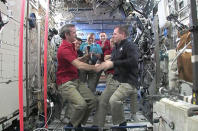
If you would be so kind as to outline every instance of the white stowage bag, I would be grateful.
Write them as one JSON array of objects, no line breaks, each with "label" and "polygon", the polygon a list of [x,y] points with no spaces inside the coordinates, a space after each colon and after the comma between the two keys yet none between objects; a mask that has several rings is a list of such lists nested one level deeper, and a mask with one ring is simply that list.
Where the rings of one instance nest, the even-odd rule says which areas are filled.
[{"label": "white stowage bag", "polygon": [[168,0],[161,0],[158,5],[158,12],[159,22],[159,26],[160,28],[167,27],[169,23],[166,18],[169,14]]},{"label": "white stowage bag", "polygon": [[174,62],[173,61],[176,56],[176,51],[177,50],[173,49],[168,51],[169,63],[169,71],[168,75],[169,81],[169,88],[172,89],[176,87],[177,87],[178,72],[177,71],[177,62],[172,63]]}]

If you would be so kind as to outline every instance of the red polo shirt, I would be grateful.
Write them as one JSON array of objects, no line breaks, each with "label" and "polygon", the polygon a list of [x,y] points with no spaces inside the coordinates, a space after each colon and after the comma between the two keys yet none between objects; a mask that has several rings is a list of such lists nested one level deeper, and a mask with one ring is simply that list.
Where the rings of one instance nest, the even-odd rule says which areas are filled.
[{"label": "red polo shirt", "polygon": [[101,46],[103,53],[103,55],[102,55],[100,60],[103,62],[104,60],[104,52],[107,52],[105,51],[110,50],[110,41],[108,40],[107,39],[104,43],[103,49],[102,46],[102,41],[100,39],[99,41],[95,42]]},{"label": "red polo shirt", "polygon": [[[111,55],[112,51],[112,50],[111,46],[109,49],[105,50],[104,55],[104,56],[107,55]],[[114,69],[110,69],[105,72],[105,73],[110,74],[114,74]]]},{"label": "red polo shirt", "polygon": [[66,41],[67,40],[63,40],[61,45],[58,49],[57,55],[58,63],[57,73],[56,75],[57,79],[56,81],[57,85],[60,85],[74,79],[77,79],[78,77],[78,72],[76,67],[71,64],[71,62],[76,59],[77,59],[77,53],[75,49],[75,45]]},{"label": "red polo shirt", "polygon": [[[107,39],[104,43],[104,45],[102,49],[103,53],[103,55],[105,51],[110,49],[110,41],[108,40]],[[100,41],[95,42],[98,43],[102,48],[102,41],[98,40]]]}]

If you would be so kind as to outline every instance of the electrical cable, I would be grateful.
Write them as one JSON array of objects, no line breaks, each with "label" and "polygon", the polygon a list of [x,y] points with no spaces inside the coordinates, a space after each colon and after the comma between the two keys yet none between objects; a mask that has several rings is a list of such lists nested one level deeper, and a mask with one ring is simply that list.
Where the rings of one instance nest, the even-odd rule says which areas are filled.
[{"label": "electrical cable", "polygon": [[52,108],[51,103],[54,103],[52,102],[50,103],[51,111],[50,115],[43,128],[47,126],[47,124],[51,118],[52,114]]},{"label": "electrical cable", "polygon": [[32,131],[42,131],[40,130],[50,131],[46,128],[38,128]]},{"label": "electrical cable", "polygon": [[[1,84],[9,84],[13,82],[20,81],[18,80],[7,80],[9,81],[1,82],[0,83]],[[26,79],[23,79],[24,82]]]},{"label": "electrical cable", "polygon": [[57,125],[53,130],[53,131],[57,131],[56,130],[60,125],[60,123],[58,124]]},{"label": "electrical cable", "polygon": [[[1,9],[0,12],[9,18],[20,24],[20,21],[17,20],[12,17],[11,17],[7,14],[3,12],[2,11]],[[8,11],[9,9],[8,4],[6,2],[5,4],[7,8]]]},{"label": "electrical cable", "polygon": [[55,115],[54,114],[55,119],[56,117],[58,121],[59,120],[61,123],[57,124],[57,125],[53,130],[53,131],[57,131],[56,130],[61,124],[62,123],[64,126],[65,124],[65,123]]},{"label": "electrical cable", "polygon": [[[46,128],[45,127],[50,120],[53,112],[53,109],[52,111],[54,104],[53,106],[53,102],[50,102],[50,108],[51,106],[50,110],[51,109],[50,111],[50,115],[44,126],[41,128],[34,129],[33,131],[38,131],[43,130],[50,131]],[[40,114],[38,115],[40,115],[45,118],[45,116]]]}]

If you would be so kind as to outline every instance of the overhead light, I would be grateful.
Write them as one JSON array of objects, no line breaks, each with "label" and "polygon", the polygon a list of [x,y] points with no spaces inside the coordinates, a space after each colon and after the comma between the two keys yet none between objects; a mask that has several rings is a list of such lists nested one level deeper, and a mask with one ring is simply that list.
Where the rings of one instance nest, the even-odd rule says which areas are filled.
[{"label": "overhead light", "polygon": [[127,0],[125,1],[129,3],[129,0]]}]

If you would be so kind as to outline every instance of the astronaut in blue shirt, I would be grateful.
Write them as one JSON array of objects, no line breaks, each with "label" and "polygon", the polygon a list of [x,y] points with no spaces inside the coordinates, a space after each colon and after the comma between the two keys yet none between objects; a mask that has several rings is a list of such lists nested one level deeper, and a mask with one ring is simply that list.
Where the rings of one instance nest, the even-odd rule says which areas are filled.
[{"label": "astronaut in blue shirt", "polygon": [[[93,65],[99,62],[100,59],[102,54],[103,54],[102,50],[99,44],[94,43],[95,39],[95,35],[94,33],[90,33],[87,37],[87,41],[85,43],[81,44],[80,49],[83,53],[84,55],[89,54],[90,58],[87,62],[88,64],[92,64]],[[79,79],[84,82],[87,82],[88,83],[88,87],[93,91],[91,92],[95,92],[96,91],[97,79],[97,73],[93,71],[88,71],[80,70],[79,73]]]},{"label": "astronaut in blue shirt", "polygon": [[92,64],[96,64],[96,62],[100,59],[102,54],[103,54],[102,50],[99,44],[94,43],[95,37],[96,36],[92,33],[89,35],[88,36],[87,42],[86,42],[82,44],[81,43],[80,50],[81,52],[82,50],[83,54],[90,54],[90,61],[87,63]]}]

